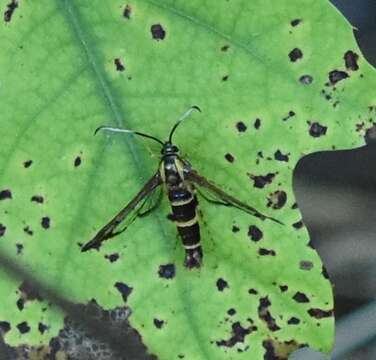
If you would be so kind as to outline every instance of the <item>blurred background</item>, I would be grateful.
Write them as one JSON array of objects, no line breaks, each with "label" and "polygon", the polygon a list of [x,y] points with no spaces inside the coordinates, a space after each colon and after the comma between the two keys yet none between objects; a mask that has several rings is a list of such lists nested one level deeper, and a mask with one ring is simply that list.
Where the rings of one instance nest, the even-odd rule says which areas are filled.
[{"label": "blurred background", "polygon": [[[310,231],[311,238],[327,269],[334,287],[337,326],[336,347],[331,359],[352,360],[376,360],[376,227],[376,131],[367,135],[368,146],[355,150],[311,154],[300,161],[294,175],[294,189],[305,222]],[[354,34],[365,58],[376,67],[376,0],[332,0],[331,2],[337,7],[355,28]],[[305,349],[299,356],[292,356],[293,359],[305,360],[328,359]]]}]

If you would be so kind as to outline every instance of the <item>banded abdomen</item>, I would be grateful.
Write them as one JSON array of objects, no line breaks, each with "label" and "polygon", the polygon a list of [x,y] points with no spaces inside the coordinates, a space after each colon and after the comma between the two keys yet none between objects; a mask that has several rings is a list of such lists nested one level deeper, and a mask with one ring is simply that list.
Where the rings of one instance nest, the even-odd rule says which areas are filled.
[{"label": "banded abdomen", "polygon": [[176,225],[184,247],[185,249],[185,259],[184,263],[187,268],[201,267],[203,254],[200,242],[200,231],[197,210],[197,199],[193,191],[184,186],[180,185],[179,187],[173,187],[168,190],[168,195],[172,210],[172,218]]}]

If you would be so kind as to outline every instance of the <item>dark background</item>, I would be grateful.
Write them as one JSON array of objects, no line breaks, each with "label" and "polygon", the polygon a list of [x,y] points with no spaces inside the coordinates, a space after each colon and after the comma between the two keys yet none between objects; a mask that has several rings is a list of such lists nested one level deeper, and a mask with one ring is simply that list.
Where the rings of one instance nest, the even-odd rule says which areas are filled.
[{"label": "dark background", "polygon": [[[339,320],[376,299],[376,243],[375,239],[376,229],[376,138],[370,135],[367,146],[356,150],[318,153],[307,156],[300,161],[294,174],[294,187],[298,202],[303,214],[303,218],[310,231],[311,238],[327,269],[334,286],[336,316]],[[357,30],[354,30],[354,34],[365,58],[376,67],[376,0],[333,0],[332,2],[343,14]],[[337,359],[347,360],[376,360],[376,341],[365,341],[361,348]],[[374,91],[376,101],[376,89],[368,89]],[[359,329],[353,328],[354,334]]]}]

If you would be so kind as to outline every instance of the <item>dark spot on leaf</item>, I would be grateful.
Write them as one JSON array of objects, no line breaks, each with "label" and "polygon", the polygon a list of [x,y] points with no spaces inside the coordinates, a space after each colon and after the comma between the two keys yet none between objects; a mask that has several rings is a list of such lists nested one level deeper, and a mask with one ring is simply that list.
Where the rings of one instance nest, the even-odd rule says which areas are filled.
[{"label": "dark spot on leaf", "polygon": [[310,136],[317,138],[326,134],[327,130],[327,127],[322,125],[317,122],[313,122],[315,123],[309,123],[310,126],[309,131]]},{"label": "dark spot on leaf", "polygon": [[21,311],[24,309],[24,300],[23,298],[19,298],[16,303],[18,309]]},{"label": "dark spot on leaf", "polygon": [[27,234],[31,236],[33,235],[33,231],[31,230],[29,226],[25,226],[27,227],[24,227],[23,231]]},{"label": "dark spot on leaf", "polygon": [[329,73],[329,80],[331,85],[334,85],[340,81],[341,81],[349,77],[348,73],[344,71],[334,70]]},{"label": "dark spot on leaf", "polygon": [[125,67],[122,62],[120,58],[115,58],[114,61],[115,66],[116,70],[116,71],[123,72],[125,69]]},{"label": "dark spot on leaf", "polygon": [[240,228],[238,226],[234,225],[232,227],[232,232],[236,233],[240,231]]},{"label": "dark spot on leaf", "polygon": [[264,248],[260,248],[258,252],[260,254],[258,255],[265,256],[275,256],[276,254],[277,253],[273,250],[266,249]]},{"label": "dark spot on leaf", "polygon": [[256,289],[252,288],[251,287],[248,291],[248,294],[253,295],[257,295],[258,293],[258,291]]},{"label": "dark spot on leaf", "polygon": [[81,165],[81,157],[79,156],[77,156],[74,161],[74,166],[77,167]]},{"label": "dark spot on leaf", "polygon": [[251,240],[256,242],[262,239],[263,235],[263,232],[255,225],[251,225],[250,227],[249,225],[248,236],[249,236]]},{"label": "dark spot on leaf", "polygon": [[324,310],[316,308],[312,308],[307,311],[310,316],[316,318],[316,319],[320,319],[329,317],[333,316],[333,310]]},{"label": "dark spot on leaf", "polygon": [[235,159],[233,155],[229,153],[226,153],[225,156],[225,158],[228,162],[233,163]]},{"label": "dark spot on leaf", "polygon": [[291,110],[284,118],[281,119],[284,121],[286,121],[291,118],[295,116],[296,114],[295,112]]},{"label": "dark spot on leaf", "polygon": [[286,292],[288,289],[288,285],[280,285],[279,287],[281,291],[282,292]]},{"label": "dark spot on leaf", "polygon": [[42,335],[48,328],[48,326],[40,322],[39,321],[38,328],[39,331]]},{"label": "dark spot on leaf", "polygon": [[32,160],[28,160],[23,163],[25,168],[29,168],[32,164]]},{"label": "dark spot on leaf", "polygon": [[12,194],[10,190],[9,189],[5,189],[5,190],[0,191],[0,200],[9,199],[13,198],[12,197]]},{"label": "dark spot on leaf", "polygon": [[164,323],[164,322],[165,321],[154,318],[153,322],[155,326],[157,329],[161,329],[163,327]]},{"label": "dark spot on leaf", "polygon": [[228,310],[227,313],[229,316],[234,316],[236,314],[236,310],[233,308],[232,308]]},{"label": "dark spot on leaf", "polygon": [[20,255],[22,252],[24,247],[23,244],[17,243],[16,242],[17,255]]},{"label": "dark spot on leaf", "polygon": [[303,55],[302,51],[298,48],[294,48],[289,54],[288,56],[289,56],[291,62],[295,62],[303,57]]},{"label": "dark spot on leaf", "polygon": [[347,70],[357,71],[359,68],[357,61],[358,61],[359,57],[356,53],[350,50],[346,52],[344,56],[345,64]]},{"label": "dark spot on leaf", "polygon": [[269,308],[271,304],[267,296],[263,298],[260,298],[258,309],[258,314],[260,319],[264,321],[267,325],[267,326],[270,331],[277,331],[281,328],[277,325],[275,320],[271,314],[269,310]]},{"label": "dark spot on leaf", "polygon": [[50,218],[46,216],[47,217],[43,217],[41,220],[41,224],[44,229],[48,229],[50,226]]},{"label": "dark spot on leaf", "polygon": [[10,22],[15,10],[18,6],[18,1],[16,0],[11,0],[11,2],[7,4],[7,9],[4,13],[4,21],[6,22]]},{"label": "dark spot on leaf", "polygon": [[309,271],[310,270],[314,267],[314,264],[310,261],[303,260],[301,261],[300,261],[299,265],[300,269]]},{"label": "dark spot on leaf", "polygon": [[299,292],[296,292],[294,296],[293,297],[294,300],[299,303],[306,303],[310,302],[309,298],[303,293]]},{"label": "dark spot on leaf", "polygon": [[133,289],[134,288],[130,287],[124,283],[120,282],[116,282],[114,286],[121,294],[124,302],[126,302],[129,296],[133,290]]},{"label": "dark spot on leaf", "polygon": [[219,278],[216,283],[216,284],[218,291],[222,291],[226,288],[229,288],[228,282],[221,278]]},{"label": "dark spot on leaf", "polygon": [[278,161],[283,161],[288,162],[289,160],[289,154],[284,154],[279,150],[277,150],[274,154],[274,159]]},{"label": "dark spot on leaf", "polygon": [[175,266],[174,264],[168,264],[164,265],[160,265],[158,273],[161,278],[168,279],[172,279],[174,278],[176,273]]},{"label": "dark spot on leaf", "polygon": [[254,176],[256,175],[248,174],[248,175],[254,182],[253,186],[256,188],[263,188],[267,185],[272,183],[273,180],[277,173],[269,173],[265,175]]},{"label": "dark spot on leaf", "polygon": [[226,75],[222,77],[222,81],[227,81],[229,77],[229,75]]},{"label": "dark spot on leaf", "polygon": [[236,123],[236,127],[239,132],[245,132],[247,130],[247,126],[243,123],[245,122],[240,121]]},{"label": "dark spot on leaf", "polygon": [[300,229],[302,228],[304,224],[303,223],[301,219],[300,221],[293,223],[292,226],[296,229]]},{"label": "dark spot on leaf", "polygon": [[130,19],[132,14],[132,9],[130,5],[128,4],[127,4],[124,9],[123,12],[123,17],[126,17],[124,18]]},{"label": "dark spot on leaf", "polygon": [[1,237],[5,234],[6,230],[6,227],[2,224],[0,222],[0,237]]},{"label": "dark spot on leaf", "polygon": [[313,81],[313,77],[310,75],[303,75],[299,78],[299,82],[304,85],[310,85]]},{"label": "dark spot on leaf", "polygon": [[290,22],[291,26],[295,27],[299,25],[302,21],[301,19],[295,19]]},{"label": "dark spot on leaf", "polygon": [[295,317],[291,317],[288,321],[287,323],[290,325],[298,325],[300,323],[300,319],[299,319]]},{"label": "dark spot on leaf", "polygon": [[11,326],[9,322],[4,321],[0,321],[0,330],[2,334],[4,334],[8,332],[11,328]]},{"label": "dark spot on leaf", "polygon": [[35,195],[31,197],[31,201],[34,202],[39,203],[43,203],[44,201],[44,200],[43,196],[37,195]]},{"label": "dark spot on leaf", "polygon": [[155,24],[151,26],[151,28],[152,38],[158,41],[164,39],[166,35],[166,33],[162,26],[159,24]]},{"label": "dark spot on leaf", "polygon": [[298,204],[296,202],[291,206],[291,210],[292,208],[293,210],[298,209]]},{"label": "dark spot on leaf", "polygon": [[254,330],[253,326],[252,326],[248,328],[244,328],[240,323],[241,322],[235,322],[232,326],[232,333],[230,338],[226,340],[221,340],[216,342],[217,346],[230,347],[232,347],[238,343],[243,343],[245,339],[245,337],[249,334]]},{"label": "dark spot on leaf", "polygon": [[106,255],[105,254],[105,258],[111,262],[112,263],[118,260],[119,258],[119,254],[115,253],[114,254]]},{"label": "dark spot on leaf", "polygon": [[257,118],[254,123],[254,126],[257,131],[260,127],[261,125],[261,119]]},{"label": "dark spot on leaf", "polygon": [[24,334],[30,331],[30,328],[27,322],[24,322],[26,321],[20,323],[16,326],[17,328],[21,334]]},{"label": "dark spot on leaf", "polygon": [[329,279],[329,275],[325,267],[323,265],[322,267],[322,275],[323,275],[325,279]]},{"label": "dark spot on leaf", "polygon": [[285,204],[287,200],[287,195],[285,191],[279,190],[272,193],[270,194],[268,198],[268,200],[267,207],[271,207],[274,209],[278,209],[282,208]]},{"label": "dark spot on leaf", "polygon": [[221,51],[226,52],[229,48],[231,46],[227,45],[225,45],[221,47]]}]

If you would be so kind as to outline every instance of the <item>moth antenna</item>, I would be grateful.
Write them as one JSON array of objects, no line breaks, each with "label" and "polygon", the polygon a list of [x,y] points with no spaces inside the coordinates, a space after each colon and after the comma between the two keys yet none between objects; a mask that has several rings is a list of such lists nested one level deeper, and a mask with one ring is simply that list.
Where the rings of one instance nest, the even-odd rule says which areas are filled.
[{"label": "moth antenna", "polygon": [[147,138],[151,139],[157,142],[163,146],[164,144],[161,140],[157,138],[150,135],[146,134],[140,132],[127,129],[113,127],[107,126],[100,126],[95,130],[94,135],[95,135],[100,131],[105,130],[113,132],[116,132],[129,133],[141,136]]},{"label": "moth antenna", "polygon": [[201,110],[198,106],[194,105],[195,106],[192,106],[180,117],[171,130],[170,134],[169,135],[169,143],[173,142],[172,141],[172,137],[175,131],[181,122],[187,118],[194,110],[201,112]]}]

